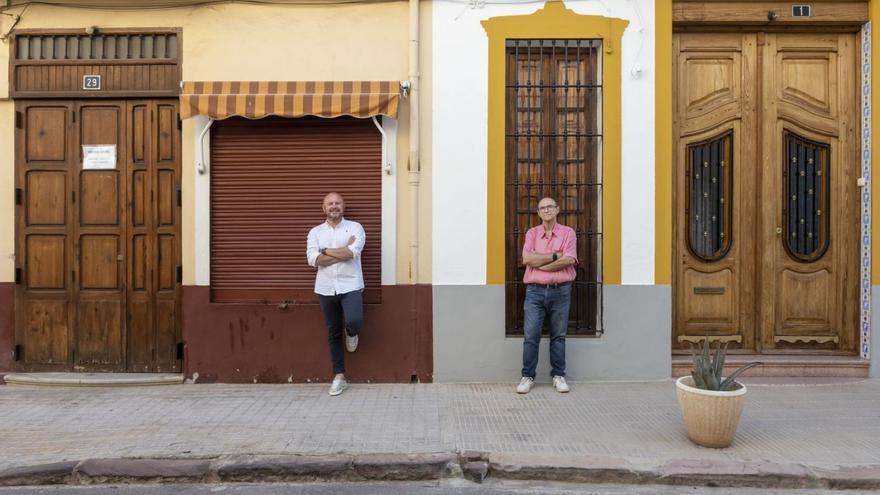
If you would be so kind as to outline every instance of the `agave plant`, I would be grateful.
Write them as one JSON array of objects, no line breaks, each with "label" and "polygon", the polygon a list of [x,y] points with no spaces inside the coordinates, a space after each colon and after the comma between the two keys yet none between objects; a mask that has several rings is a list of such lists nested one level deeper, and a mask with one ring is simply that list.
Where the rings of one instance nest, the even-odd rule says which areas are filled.
[{"label": "agave plant", "polygon": [[696,387],[703,390],[722,391],[731,391],[737,389],[736,378],[746,370],[759,364],[759,362],[751,362],[742,366],[725,378],[722,375],[727,347],[727,343],[722,344],[719,342],[714,351],[713,357],[708,337],[698,348],[691,347],[693,357],[694,367],[691,373]]}]

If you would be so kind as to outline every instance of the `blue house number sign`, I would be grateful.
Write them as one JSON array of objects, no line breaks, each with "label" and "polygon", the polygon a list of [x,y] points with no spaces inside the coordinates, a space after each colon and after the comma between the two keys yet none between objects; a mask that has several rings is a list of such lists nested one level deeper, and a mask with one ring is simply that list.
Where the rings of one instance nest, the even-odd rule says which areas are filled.
[{"label": "blue house number sign", "polygon": [[101,90],[101,75],[83,75],[83,90],[91,90],[89,91]]}]

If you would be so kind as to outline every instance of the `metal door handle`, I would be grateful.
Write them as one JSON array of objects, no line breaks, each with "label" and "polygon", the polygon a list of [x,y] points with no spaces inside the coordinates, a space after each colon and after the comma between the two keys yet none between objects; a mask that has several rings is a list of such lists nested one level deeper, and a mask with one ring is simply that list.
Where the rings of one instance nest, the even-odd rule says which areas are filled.
[{"label": "metal door handle", "polygon": [[781,235],[782,233],[782,228],[780,227],[776,227],[776,233],[777,235]]}]

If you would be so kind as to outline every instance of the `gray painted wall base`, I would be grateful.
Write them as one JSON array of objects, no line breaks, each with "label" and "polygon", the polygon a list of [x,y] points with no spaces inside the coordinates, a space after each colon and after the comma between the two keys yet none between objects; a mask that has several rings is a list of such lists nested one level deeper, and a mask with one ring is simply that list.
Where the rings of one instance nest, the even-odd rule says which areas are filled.
[{"label": "gray painted wall base", "polygon": [[[669,378],[671,374],[671,287],[667,285],[606,285],[603,289],[605,334],[599,338],[568,338],[566,342],[567,374],[570,380],[648,380]],[[522,364],[522,338],[506,338],[504,331],[504,285],[476,286],[448,286],[434,285],[433,293],[434,382],[519,382]],[[537,381],[549,382],[549,341],[542,338]]]},{"label": "gray painted wall base", "polygon": [[[880,319],[877,312],[872,311],[871,316],[870,360],[870,364],[869,373],[871,377],[880,378]],[[872,285],[871,302],[871,309],[880,308],[880,286]]]}]

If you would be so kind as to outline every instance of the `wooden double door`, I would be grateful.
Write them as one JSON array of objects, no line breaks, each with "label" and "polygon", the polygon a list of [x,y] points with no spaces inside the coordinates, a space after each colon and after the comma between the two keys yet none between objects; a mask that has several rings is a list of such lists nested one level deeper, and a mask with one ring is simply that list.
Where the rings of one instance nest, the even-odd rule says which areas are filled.
[{"label": "wooden double door", "polygon": [[746,352],[853,353],[857,350],[859,255],[858,243],[859,179],[858,43],[855,33],[711,32],[683,32],[674,34],[674,131],[675,139],[674,190],[673,349],[683,349],[707,336]]},{"label": "wooden double door", "polygon": [[180,136],[177,100],[60,100],[52,101],[19,101],[16,105],[16,346],[19,370],[41,370],[161,372],[180,371],[180,197]]}]

